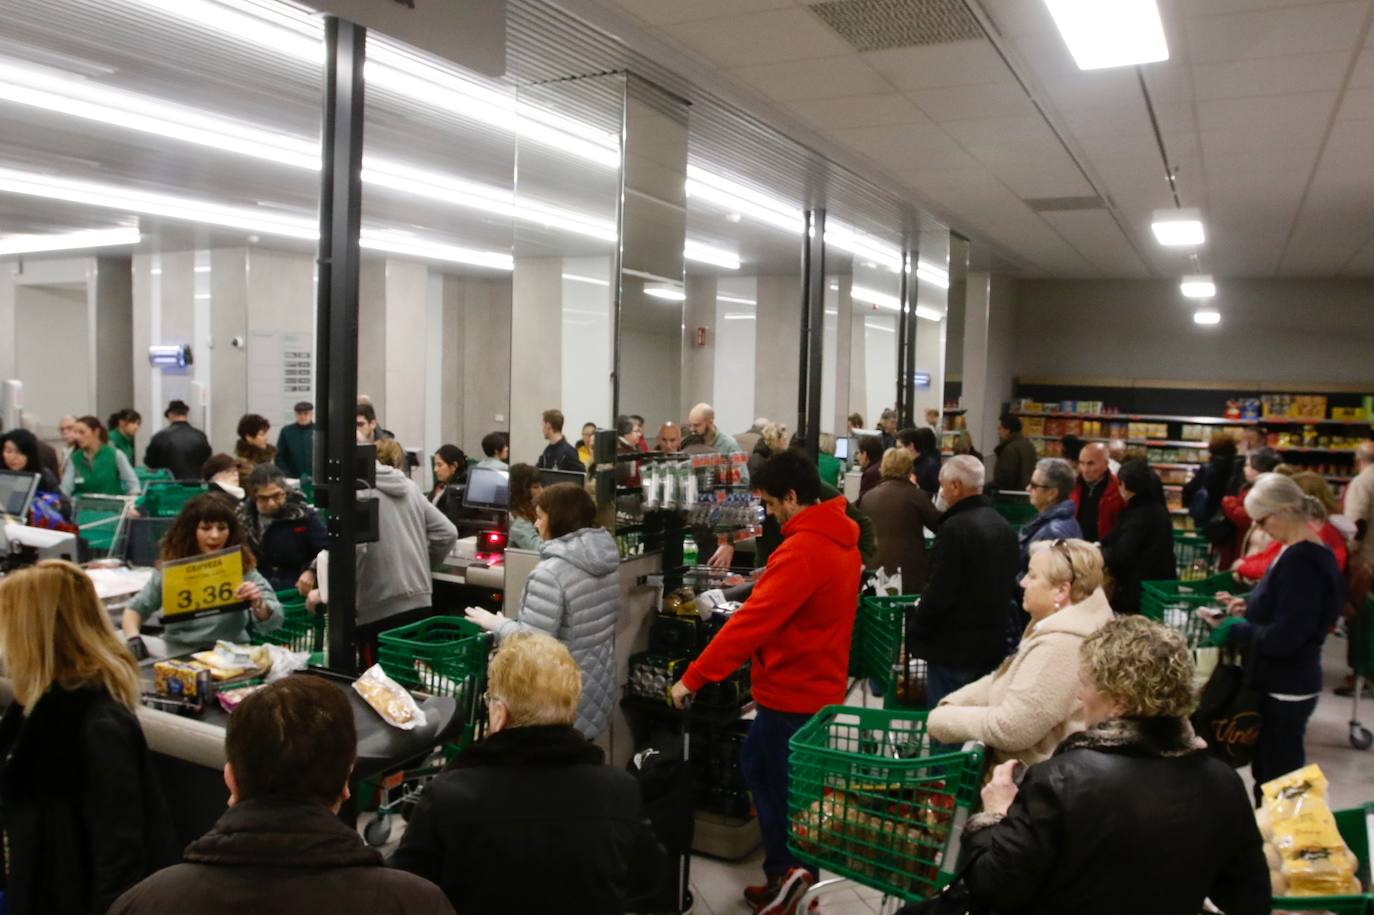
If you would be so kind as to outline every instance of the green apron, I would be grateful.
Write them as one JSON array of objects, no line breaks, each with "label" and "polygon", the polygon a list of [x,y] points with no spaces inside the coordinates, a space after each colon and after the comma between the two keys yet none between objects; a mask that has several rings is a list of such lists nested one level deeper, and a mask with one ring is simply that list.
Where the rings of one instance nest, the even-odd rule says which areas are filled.
[{"label": "green apron", "polygon": [[115,449],[107,445],[98,449],[93,459],[88,457],[86,452],[80,448],[74,451],[71,458],[74,470],[74,494],[100,494],[123,495],[125,490],[119,471]]},{"label": "green apron", "polygon": [[131,466],[136,466],[133,440],[124,435],[120,430],[116,428],[110,431],[110,445],[123,453],[129,461]]}]

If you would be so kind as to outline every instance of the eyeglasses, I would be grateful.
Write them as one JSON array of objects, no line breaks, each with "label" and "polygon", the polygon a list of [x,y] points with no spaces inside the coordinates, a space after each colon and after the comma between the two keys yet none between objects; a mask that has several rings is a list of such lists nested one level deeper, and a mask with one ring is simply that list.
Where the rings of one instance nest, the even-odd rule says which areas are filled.
[{"label": "eyeglasses", "polygon": [[1055,487],[1053,487],[1047,484],[1037,483],[1032,480],[1028,485],[1028,488],[1033,489],[1051,489]]},{"label": "eyeglasses", "polygon": [[1071,588],[1075,582],[1076,576],[1074,568],[1072,555],[1068,547],[1066,539],[1061,538],[1053,541],[1052,548],[1062,556],[1064,557],[1068,565],[1070,573],[1069,582]]},{"label": "eyeglasses", "polygon": [[254,497],[256,502],[261,503],[272,503],[284,501],[286,498],[286,492],[278,492],[271,494],[256,494]]}]

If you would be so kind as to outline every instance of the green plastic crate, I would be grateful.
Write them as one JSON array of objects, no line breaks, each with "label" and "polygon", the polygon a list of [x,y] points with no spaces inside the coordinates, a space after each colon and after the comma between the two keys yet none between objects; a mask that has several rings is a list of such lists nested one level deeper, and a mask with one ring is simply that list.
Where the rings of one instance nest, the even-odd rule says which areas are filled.
[{"label": "green plastic crate", "polygon": [[907,901],[929,897],[952,878],[958,855],[956,839],[977,797],[983,763],[982,748],[931,754],[925,712],[832,706],[822,709],[791,738],[788,794],[789,848],[798,859]]},{"label": "green plastic crate", "polygon": [[1330,912],[1336,915],[1371,915],[1374,911],[1374,893],[1368,892],[1371,888],[1370,847],[1370,829],[1374,827],[1374,804],[1366,804],[1360,807],[1333,812],[1338,829],[1343,839],[1359,861],[1358,875],[1367,892],[1357,895],[1290,897],[1275,897],[1272,901],[1273,911],[1317,911]]},{"label": "green plastic crate", "polygon": [[126,497],[98,494],[79,494],[74,497],[74,515],[81,537],[85,539],[95,557],[102,557],[110,555],[122,530],[122,518],[127,506]]},{"label": "green plastic crate", "polygon": [[207,486],[200,484],[184,484],[173,482],[155,482],[148,487],[137,505],[142,516],[163,518],[176,517],[187,502],[193,498],[206,492]]},{"label": "green plastic crate", "polygon": [[134,467],[135,473],[142,487],[146,488],[148,484],[157,481],[171,481],[172,477],[171,472],[165,468],[153,469],[142,467]]},{"label": "green plastic crate", "polygon": [[1173,534],[1177,573],[1179,580],[1188,581],[1203,580],[1210,576],[1213,570],[1210,545],[1204,536],[1191,531],[1177,531]]},{"label": "green plastic crate", "polygon": [[463,618],[448,616],[436,616],[384,632],[378,638],[378,660],[387,674],[407,688],[435,695],[454,697],[460,709],[465,711],[467,724],[453,745],[461,749],[469,744],[475,735],[491,637],[479,627]]},{"label": "green plastic crate", "polygon": [[1141,614],[1184,633],[1192,647],[1196,648],[1207,641],[1212,629],[1196,616],[1195,610],[1203,607],[1217,605],[1216,594],[1225,590],[1237,596],[1243,596],[1244,592],[1229,572],[1194,581],[1142,581]]},{"label": "green plastic crate", "polygon": [[313,653],[321,650],[326,622],[324,615],[312,616],[306,608],[305,599],[294,589],[275,592],[282,607],[285,622],[277,629],[267,632],[258,632],[255,628],[250,631],[250,640],[253,645],[272,644],[288,648],[292,651]]}]

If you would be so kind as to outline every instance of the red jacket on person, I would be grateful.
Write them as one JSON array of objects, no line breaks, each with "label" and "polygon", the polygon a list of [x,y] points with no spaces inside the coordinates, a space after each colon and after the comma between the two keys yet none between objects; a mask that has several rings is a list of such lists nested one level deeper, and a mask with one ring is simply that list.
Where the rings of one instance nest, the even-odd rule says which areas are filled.
[{"label": "red jacket on person", "polygon": [[[1097,542],[1101,541],[1116,525],[1119,515],[1126,505],[1120,493],[1117,477],[1108,470],[1103,484],[1105,488],[1098,503],[1098,521]],[[1085,483],[1080,477],[1072,492],[1071,497],[1076,507],[1076,515],[1081,503]]]},{"label": "red jacket on person", "polygon": [[[1233,570],[1238,577],[1257,582],[1262,578],[1282,550],[1283,545],[1277,541],[1273,541],[1261,551],[1243,559]],[[1319,535],[1324,544],[1331,549],[1336,558],[1338,567],[1344,575],[1347,566],[1349,552],[1345,539],[1337,528],[1328,521],[1322,524]]]},{"label": "red jacket on person", "polygon": [[681,682],[694,693],[710,682],[721,681],[751,659],[752,696],[760,706],[776,712],[812,714],[827,705],[843,703],[846,691],[848,659],[859,590],[862,562],[857,547],[859,526],[845,515],[846,500],[841,496],[803,509],[782,526],[783,542],[771,555],[752,593],[684,674]]}]

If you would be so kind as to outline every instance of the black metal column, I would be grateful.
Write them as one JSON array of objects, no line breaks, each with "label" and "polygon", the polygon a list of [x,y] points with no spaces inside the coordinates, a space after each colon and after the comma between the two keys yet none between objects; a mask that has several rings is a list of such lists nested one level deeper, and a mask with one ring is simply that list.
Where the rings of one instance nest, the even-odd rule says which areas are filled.
[{"label": "black metal column", "polygon": [[322,489],[329,512],[328,624],[327,641],[329,668],[343,674],[356,674],[356,572],[354,560],[358,523],[355,507],[355,411],[357,402],[359,247],[364,100],[363,70],[366,30],[346,20],[326,16],[326,55],[317,298],[317,397],[323,409],[319,411],[315,462],[317,494]]},{"label": "black metal column", "polygon": [[899,428],[915,427],[914,410],[915,332],[917,319],[914,313],[914,306],[909,300],[910,295],[917,285],[911,282],[911,270],[916,258],[913,252],[904,252],[900,284],[899,300],[901,304],[899,315],[898,340],[897,407]]},{"label": "black metal column", "polygon": [[825,270],[824,241],[826,214],[825,209],[815,209],[807,212],[808,231],[804,239],[802,258],[803,293],[802,297],[798,419],[798,429],[804,436],[806,450],[814,457],[818,457],[821,420],[821,391],[823,374]]}]

